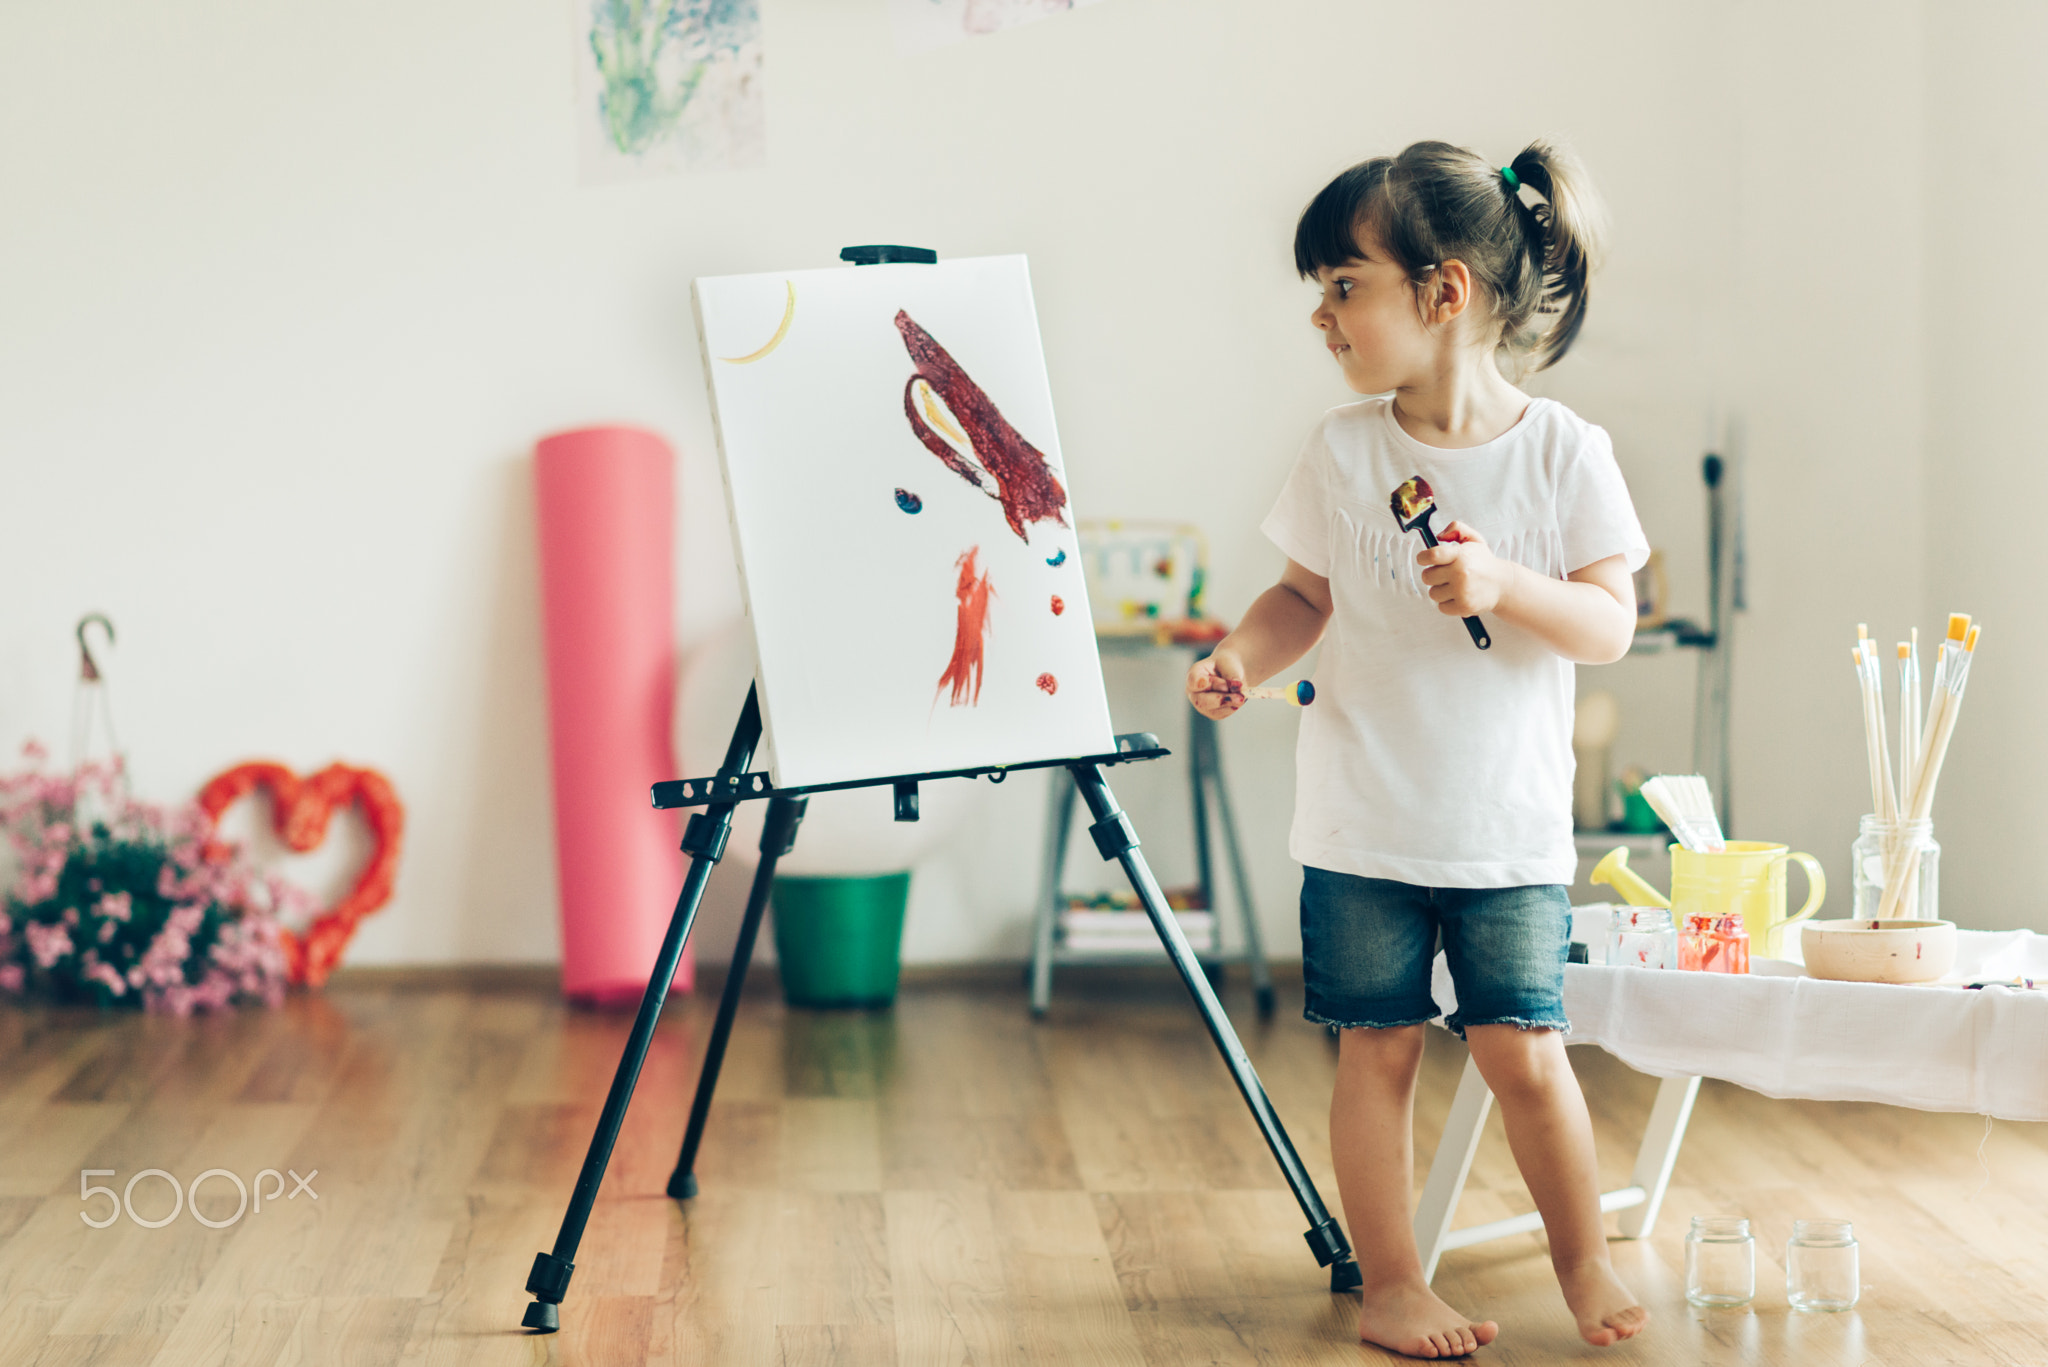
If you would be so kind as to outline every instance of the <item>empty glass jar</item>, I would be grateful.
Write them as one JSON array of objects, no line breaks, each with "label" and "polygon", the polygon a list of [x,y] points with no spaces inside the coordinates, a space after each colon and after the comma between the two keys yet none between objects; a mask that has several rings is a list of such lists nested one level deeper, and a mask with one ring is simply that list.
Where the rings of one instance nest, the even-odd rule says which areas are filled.
[{"label": "empty glass jar", "polygon": [[1693,1217],[1685,1245],[1686,1300],[1700,1307],[1730,1307],[1748,1304],[1754,1296],[1754,1242],[1746,1217]]},{"label": "empty glass jar", "polygon": [[1893,914],[1909,919],[1940,920],[1938,902],[1938,868],[1941,848],[1932,835],[1931,820],[1913,821],[1902,819],[1890,822],[1869,813],[1860,819],[1858,836],[1852,848],[1853,915],[1859,919],[1876,918],[1882,903],[1889,859],[1906,879],[1903,903]]},{"label": "empty glass jar", "polygon": [[1851,1309],[1857,1302],[1860,1289],[1859,1247],[1849,1221],[1830,1219],[1795,1220],[1786,1258],[1787,1300],[1795,1310],[1831,1312]]},{"label": "empty glass jar", "polygon": [[1668,969],[1679,967],[1678,934],[1668,909],[1654,906],[1625,906],[1612,909],[1606,963],[1611,966]]}]

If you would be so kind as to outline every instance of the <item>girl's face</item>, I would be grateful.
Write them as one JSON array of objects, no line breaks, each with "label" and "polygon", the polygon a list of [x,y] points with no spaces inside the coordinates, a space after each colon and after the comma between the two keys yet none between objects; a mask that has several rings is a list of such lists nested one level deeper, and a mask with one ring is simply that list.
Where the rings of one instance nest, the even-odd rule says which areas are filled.
[{"label": "girl's face", "polygon": [[1349,389],[1362,394],[1386,393],[1405,386],[1429,370],[1440,340],[1422,320],[1415,288],[1407,273],[1370,241],[1360,242],[1361,258],[1316,272],[1322,295],[1310,318],[1340,366]]}]

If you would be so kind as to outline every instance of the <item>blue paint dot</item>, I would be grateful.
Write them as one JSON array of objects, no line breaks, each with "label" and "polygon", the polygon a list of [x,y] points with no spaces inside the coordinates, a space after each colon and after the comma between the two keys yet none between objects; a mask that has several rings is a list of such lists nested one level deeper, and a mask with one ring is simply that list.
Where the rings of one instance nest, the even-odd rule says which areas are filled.
[{"label": "blue paint dot", "polygon": [[1047,559],[1046,563],[1050,566],[1056,567],[1064,563],[1067,557],[1064,549],[1060,549],[1054,556]]},{"label": "blue paint dot", "polygon": [[915,514],[920,512],[923,506],[921,498],[917,495],[899,487],[894,490],[896,503],[901,510],[908,514]]}]

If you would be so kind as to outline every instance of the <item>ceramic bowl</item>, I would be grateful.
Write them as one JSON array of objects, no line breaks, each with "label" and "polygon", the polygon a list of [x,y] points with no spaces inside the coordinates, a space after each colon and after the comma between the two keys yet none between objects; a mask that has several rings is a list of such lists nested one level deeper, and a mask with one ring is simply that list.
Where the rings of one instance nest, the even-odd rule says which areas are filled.
[{"label": "ceramic bowl", "polygon": [[1807,975],[1830,980],[1888,983],[1914,983],[1935,981],[1950,972],[1956,956],[1955,925],[1947,921],[1859,919],[1808,921],[1802,924],[1801,940]]}]

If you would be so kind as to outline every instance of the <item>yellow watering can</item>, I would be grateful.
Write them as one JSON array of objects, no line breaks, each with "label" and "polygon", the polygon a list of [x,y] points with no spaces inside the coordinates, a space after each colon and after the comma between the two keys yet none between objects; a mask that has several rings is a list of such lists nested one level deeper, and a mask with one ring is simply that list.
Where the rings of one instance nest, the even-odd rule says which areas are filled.
[{"label": "yellow watering can", "polygon": [[[1688,916],[1740,913],[1754,953],[1777,958],[1782,927],[1811,916],[1823,903],[1826,885],[1823,869],[1813,857],[1770,842],[1727,841],[1724,853],[1701,853],[1672,844],[1672,894],[1669,900],[1628,867],[1628,847],[1617,847],[1600,860],[1589,877],[1592,883],[1613,887],[1630,905],[1668,907],[1675,923],[1682,929]],[[1806,872],[1810,893],[1803,907],[1787,917],[1786,864],[1796,860]]]}]

